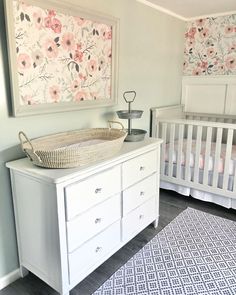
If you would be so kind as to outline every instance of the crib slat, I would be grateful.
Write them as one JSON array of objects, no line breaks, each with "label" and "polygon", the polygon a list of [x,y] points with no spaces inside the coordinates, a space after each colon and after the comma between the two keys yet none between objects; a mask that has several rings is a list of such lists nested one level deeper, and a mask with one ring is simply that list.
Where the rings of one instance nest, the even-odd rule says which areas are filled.
[{"label": "crib slat", "polygon": [[190,181],[191,177],[190,172],[191,172],[190,161],[191,153],[192,141],[193,125],[188,125],[187,138],[187,143],[185,159],[185,180]]},{"label": "crib slat", "polygon": [[199,180],[199,165],[200,159],[201,147],[202,131],[202,126],[197,126],[197,132],[196,145],[194,165],[194,182],[196,182],[196,184]]},{"label": "crib slat", "polygon": [[169,158],[168,165],[168,176],[172,177],[173,175],[173,164],[174,152],[174,148],[175,132],[175,124],[171,124],[170,126],[170,130],[169,147],[169,156],[168,160]]},{"label": "crib slat", "polygon": [[233,136],[233,129],[228,129],[227,140],[226,149],[225,162],[224,166],[223,181],[223,190],[227,190],[228,188],[229,173],[229,169],[231,157],[232,148]]},{"label": "crib slat", "polygon": [[165,175],[165,161],[166,149],[166,145],[167,129],[167,123],[162,123],[162,136],[163,142],[161,148],[161,175]]},{"label": "crib slat", "polygon": [[213,171],[213,179],[212,186],[216,188],[217,188],[218,180],[218,166],[220,159],[221,147],[222,137],[222,133],[223,129],[221,128],[217,128],[217,137],[216,142],[215,157]]},{"label": "crib slat", "polygon": [[204,167],[203,176],[203,183],[204,185],[208,185],[208,180],[209,170],[208,172],[209,166],[210,154],[211,150],[212,134],[212,127],[208,127],[207,130],[206,146],[205,151]]},{"label": "crib slat", "polygon": [[184,125],[182,124],[180,124],[179,127],[178,141],[177,156],[177,165],[176,178],[179,179],[181,178],[181,169],[182,157],[183,143],[184,129]]}]

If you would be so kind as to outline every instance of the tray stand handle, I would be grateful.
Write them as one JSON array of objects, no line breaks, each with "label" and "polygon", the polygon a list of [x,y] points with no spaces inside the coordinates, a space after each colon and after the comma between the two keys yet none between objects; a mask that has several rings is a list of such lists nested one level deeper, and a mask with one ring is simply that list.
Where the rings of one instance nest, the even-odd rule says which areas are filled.
[{"label": "tray stand handle", "polygon": [[117,124],[120,125],[121,128],[120,131],[124,131],[124,127],[122,123],[121,122],[109,120],[108,122],[109,126],[109,129],[111,129],[111,125],[113,124]]},{"label": "tray stand handle", "polygon": [[[123,93],[123,97],[127,104],[128,103],[132,103],[135,99],[136,95],[136,91],[132,90],[134,91],[126,91]],[[133,99],[129,100],[126,98],[127,93],[128,94],[133,94]]]},{"label": "tray stand handle", "polygon": [[36,157],[39,162],[41,163],[42,161],[38,155],[37,155],[31,142],[29,139],[23,131],[20,131],[18,134],[19,139],[21,144],[21,147],[23,151],[32,162],[33,160],[29,154],[24,147],[24,143],[26,143],[26,142],[30,145],[32,152]]}]

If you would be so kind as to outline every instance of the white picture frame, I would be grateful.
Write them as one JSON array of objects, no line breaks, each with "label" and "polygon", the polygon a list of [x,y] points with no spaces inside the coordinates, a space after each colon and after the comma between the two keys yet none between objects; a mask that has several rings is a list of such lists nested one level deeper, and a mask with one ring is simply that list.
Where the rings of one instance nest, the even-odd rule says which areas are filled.
[{"label": "white picture frame", "polygon": [[[9,60],[12,112],[14,117],[47,113],[72,111],[91,108],[112,106],[117,103],[118,59],[119,20],[117,18],[99,13],[61,1],[51,0],[46,1],[34,0],[27,0],[23,1],[17,0],[4,0]],[[47,43],[39,43],[51,33],[55,34],[54,42],[48,39],[51,47],[45,47],[43,53],[33,57],[34,50],[41,49]],[[68,64],[61,58],[67,53]],[[37,65],[40,58],[44,59],[43,64]],[[40,71],[46,74],[50,71],[50,75],[40,76]],[[27,54],[19,53],[20,50],[29,52]],[[51,18],[50,27],[46,17]],[[86,44],[89,49],[89,43],[93,51],[86,49]],[[82,90],[74,94],[73,89]],[[50,53],[55,49],[57,56]],[[51,79],[56,80],[54,87]],[[42,20],[42,28],[38,27]],[[76,20],[82,20],[77,22],[78,27],[76,27]],[[81,89],[87,87],[86,92]],[[78,53],[84,56],[81,59]],[[73,40],[68,39],[73,35]],[[24,83],[21,82],[24,77]]]}]

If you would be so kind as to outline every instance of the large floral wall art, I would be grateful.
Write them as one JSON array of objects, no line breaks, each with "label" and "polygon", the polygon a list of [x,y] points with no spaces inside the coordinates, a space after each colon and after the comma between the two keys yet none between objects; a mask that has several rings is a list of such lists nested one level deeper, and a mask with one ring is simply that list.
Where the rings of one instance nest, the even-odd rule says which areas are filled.
[{"label": "large floral wall art", "polygon": [[187,24],[187,29],[185,35],[184,69],[184,75],[196,76],[197,75],[236,75],[236,14],[233,15],[221,16],[215,18],[211,17],[189,22]]},{"label": "large floral wall art", "polygon": [[76,13],[76,9],[71,8],[71,13],[67,10],[62,10],[52,6],[48,8],[31,5],[19,0],[9,1],[7,2],[12,2],[14,29],[15,53],[14,86],[18,96],[17,105],[18,109],[26,110],[29,109],[29,113],[39,110],[38,106],[47,111],[56,110],[65,110],[69,105],[69,109],[73,109],[77,106],[92,106],[101,103],[114,103],[115,87],[114,82],[115,64],[113,54],[115,54],[114,38],[115,28],[114,22],[97,20],[84,17],[84,13]]}]

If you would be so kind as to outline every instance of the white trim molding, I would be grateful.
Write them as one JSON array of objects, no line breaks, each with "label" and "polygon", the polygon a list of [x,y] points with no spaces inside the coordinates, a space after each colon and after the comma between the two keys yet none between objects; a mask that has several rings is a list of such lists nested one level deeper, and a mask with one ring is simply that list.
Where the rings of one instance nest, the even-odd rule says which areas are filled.
[{"label": "white trim molding", "polygon": [[183,21],[187,21],[187,19],[186,18],[171,11],[162,7],[151,2],[146,0],[136,0],[136,1],[148,6],[157,10],[164,13],[179,19]]},{"label": "white trim molding", "polygon": [[17,269],[4,276],[0,278],[0,290],[1,290],[9,285],[15,281],[20,278],[20,271],[21,270]]},{"label": "white trim molding", "polygon": [[236,12],[235,10],[226,12],[211,14],[202,15],[191,17],[185,17],[181,15],[177,14],[170,10],[162,7],[151,2],[147,0],[135,0],[145,5],[155,9],[159,11],[174,17],[186,22],[195,20],[200,19],[211,17],[216,17],[229,15],[234,14],[236,14]]}]

